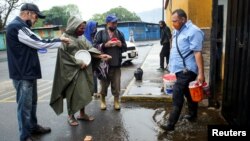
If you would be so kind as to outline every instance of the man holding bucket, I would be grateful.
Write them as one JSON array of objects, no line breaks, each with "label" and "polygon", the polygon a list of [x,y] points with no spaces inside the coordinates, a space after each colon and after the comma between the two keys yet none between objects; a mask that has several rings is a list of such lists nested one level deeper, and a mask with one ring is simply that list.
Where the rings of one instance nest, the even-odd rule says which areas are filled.
[{"label": "man holding bucket", "polygon": [[161,129],[162,128],[167,131],[173,131],[175,126],[179,118],[184,101],[184,96],[186,97],[188,104],[188,114],[183,117],[189,121],[193,121],[197,118],[198,102],[194,102],[191,97],[188,86],[190,82],[195,80],[197,78],[198,83],[202,83],[205,81],[203,60],[202,53],[202,45],[204,37],[204,33],[195,25],[189,20],[187,20],[187,16],[185,12],[181,9],[176,9],[172,14],[172,20],[174,29],[173,34],[172,47],[170,55],[170,60],[169,69],[171,73],[175,73],[177,80],[173,87],[173,107],[168,120],[165,124],[161,125]]}]

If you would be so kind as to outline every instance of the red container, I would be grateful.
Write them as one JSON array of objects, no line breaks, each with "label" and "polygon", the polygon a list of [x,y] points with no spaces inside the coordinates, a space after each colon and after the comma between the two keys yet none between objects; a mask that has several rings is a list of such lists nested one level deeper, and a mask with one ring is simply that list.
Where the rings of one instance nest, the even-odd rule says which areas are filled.
[{"label": "red container", "polygon": [[207,82],[204,82],[202,86],[203,87],[203,91],[204,95],[206,98],[210,97],[210,88]]},{"label": "red container", "polygon": [[111,41],[118,41],[118,39],[116,38],[112,38]]},{"label": "red container", "polygon": [[191,97],[194,102],[200,102],[203,98],[203,88],[201,83],[200,85],[197,81],[193,81],[189,83],[189,89]]}]

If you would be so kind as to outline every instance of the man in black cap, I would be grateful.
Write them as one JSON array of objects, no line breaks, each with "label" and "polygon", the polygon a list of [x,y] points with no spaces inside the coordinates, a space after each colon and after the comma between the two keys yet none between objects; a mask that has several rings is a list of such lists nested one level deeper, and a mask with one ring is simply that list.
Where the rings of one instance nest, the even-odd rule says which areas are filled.
[{"label": "man in black cap", "polygon": [[114,107],[116,110],[120,110],[119,98],[120,92],[120,86],[121,68],[120,70],[122,59],[122,52],[125,52],[127,49],[127,47],[123,33],[118,30],[117,27],[117,23],[118,19],[115,15],[111,14],[106,16],[106,29],[99,31],[96,35],[94,39],[93,46],[104,52],[104,53],[109,55],[112,56],[112,59],[108,61],[109,68],[108,75],[107,79],[100,80],[101,86],[101,93],[100,91],[101,97],[101,108],[102,110],[106,110],[106,103],[105,98],[107,95],[107,91],[110,84],[111,84],[111,90],[114,97]]},{"label": "man in black cap", "polygon": [[9,77],[13,80],[13,84],[16,90],[17,109],[17,113],[20,135],[20,141],[32,141],[31,134],[41,134],[48,133],[52,130],[48,127],[44,127],[40,126],[37,122],[36,109],[37,111],[37,79],[41,79],[41,72],[40,63],[37,51],[39,49],[58,47],[60,46],[62,42],[68,43],[70,41],[68,38],[62,37],[60,39],[44,40],[40,37],[30,30],[31,26],[35,24],[39,18],[45,18],[45,15],[43,15],[35,4],[29,3],[25,3],[21,8],[20,15],[15,18],[7,27],[6,32],[7,53],[8,61],[9,73]]},{"label": "man in black cap", "polygon": [[24,10],[31,11],[32,11],[36,13],[39,18],[44,19],[45,17],[46,16],[42,14],[39,9],[35,4],[29,3],[24,4],[21,8],[21,11],[26,11]]}]

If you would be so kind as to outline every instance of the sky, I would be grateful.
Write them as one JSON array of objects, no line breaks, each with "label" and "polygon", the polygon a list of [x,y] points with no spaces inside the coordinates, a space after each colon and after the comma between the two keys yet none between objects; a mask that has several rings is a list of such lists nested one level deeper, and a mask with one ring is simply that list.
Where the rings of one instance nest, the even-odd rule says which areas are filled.
[{"label": "sky", "polygon": [[162,0],[35,0],[34,3],[37,4],[40,10],[40,11],[47,10],[48,10],[54,6],[61,6],[70,4],[74,4],[77,5],[82,14],[82,18],[87,20],[91,18],[94,14],[101,14],[108,11],[112,8],[114,8],[120,6],[121,6],[132,12],[138,13],[140,12],[147,11],[158,8],[162,8]]}]

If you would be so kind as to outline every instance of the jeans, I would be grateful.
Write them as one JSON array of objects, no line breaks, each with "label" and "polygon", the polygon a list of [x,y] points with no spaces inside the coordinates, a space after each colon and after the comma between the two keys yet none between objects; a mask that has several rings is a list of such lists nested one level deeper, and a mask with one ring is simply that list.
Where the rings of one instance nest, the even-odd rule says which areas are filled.
[{"label": "jeans", "polygon": [[20,141],[24,141],[25,140],[29,137],[31,136],[31,130],[36,128],[37,126],[37,119],[36,115],[37,105],[37,80],[13,80],[13,83],[16,90],[16,94],[17,110],[17,115],[19,127],[20,137]]}]

